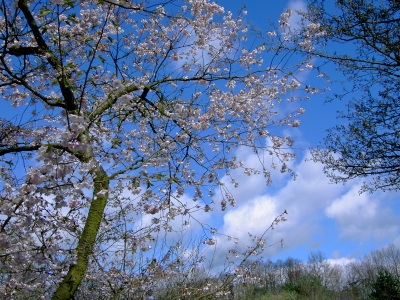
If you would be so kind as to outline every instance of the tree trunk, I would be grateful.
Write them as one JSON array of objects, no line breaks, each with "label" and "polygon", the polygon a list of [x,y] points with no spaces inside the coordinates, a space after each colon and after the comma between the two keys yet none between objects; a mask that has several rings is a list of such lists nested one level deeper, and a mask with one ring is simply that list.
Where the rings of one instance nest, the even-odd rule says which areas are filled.
[{"label": "tree trunk", "polygon": [[[97,234],[99,230],[108,198],[108,189],[110,180],[104,169],[99,165],[92,174],[94,182],[94,187],[93,196],[85,226],[77,246],[77,259],[76,264],[71,265],[68,273],[60,284],[53,296],[52,299],[57,300],[62,300],[71,299],[79,286],[82,279],[86,271],[89,259],[94,247]],[[106,193],[101,191],[107,191]]]}]

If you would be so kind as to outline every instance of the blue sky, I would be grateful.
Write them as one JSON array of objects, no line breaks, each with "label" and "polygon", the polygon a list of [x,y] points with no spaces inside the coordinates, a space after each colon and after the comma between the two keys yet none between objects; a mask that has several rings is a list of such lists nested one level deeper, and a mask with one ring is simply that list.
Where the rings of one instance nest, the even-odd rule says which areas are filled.
[{"label": "blue sky", "polygon": [[[289,213],[287,222],[282,223],[266,235],[267,241],[271,243],[284,239],[284,249],[278,245],[268,248],[264,256],[273,260],[293,257],[306,261],[309,252],[319,250],[325,253],[327,258],[339,262],[344,262],[360,258],[373,250],[382,248],[389,243],[393,243],[400,247],[400,193],[378,192],[371,194],[358,194],[364,179],[350,181],[345,186],[331,184],[324,174],[321,165],[305,160],[309,156],[307,148],[318,145],[326,134],[326,130],[343,121],[336,119],[337,111],[345,108],[345,101],[338,101],[331,103],[324,103],[329,93],[319,94],[306,101],[299,104],[307,110],[301,121],[301,127],[291,130],[289,134],[295,139],[297,159],[290,164],[298,176],[295,182],[288,176],[275,172],[271,186],[265,187],[263,176],[249,177],[239,172],[235,176],[240,185],[237,189],[231,189],[238,203],[235,208],[229,208],[225,214],[215,213],[207,220],[211,226],[215,225],[220,233],[236,233],[236,237],[242,240],[248,239],[248,232],[260,235],[278,214],[286,209]],[[247,20],[259,28],[266,29],[269,18],[276,22],[282,12],[287,8],[302,9],[306,7],[305,1],[298,0],[284,1],[268,1],[247,1],[245,5],[248,12]],[[237,12],[245,1],[236,0],[232,1],[220,0],[219,4],[224,6],[226,11]],[[236,154],[239,160],[244,160],[257,166],[257,157],[250,151],[240,149]],[[224,242],[224,236],[218,237],[220,255],[233,245]],[[341,74],[332,68],[324,70],[334,80],[340,78]],[[317,82],[315,76],[311,73],[305,80],[310,84]],[[330,88],[340,88],[340,85],[334,85]]]}]

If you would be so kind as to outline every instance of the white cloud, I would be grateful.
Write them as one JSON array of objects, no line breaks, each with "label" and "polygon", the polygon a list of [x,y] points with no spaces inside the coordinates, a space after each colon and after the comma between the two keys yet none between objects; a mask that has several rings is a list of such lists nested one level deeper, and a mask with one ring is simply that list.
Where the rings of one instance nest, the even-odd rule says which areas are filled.
[{"label": "white cloud", "polygon": [[364,193],[360,195],[359,192],[361,186],[358,183],[353,185],[347,193],[336,199],[326,208],[325,212],[328,217],[334,219],[338,223],[339,236],[346,239],[357,240],[362,241],[370,238],[381,239],[396,235],[399,229],[399,225],[391,209],[383,205],[380,200],[383,194],[379,193],[371,194]]},{"label": "white cloud", "polygon": [[272,200],[266,196],[262,196],[254,199],[246,204],[242,205],[236,209],[228,211],[224,217],[224,232],[232,232],[237,237],[242,238],[248,234],[248,232],[260,236],[266,229],[280,212],[277,212],[276,205]]},{"label": "white cloud", "polygon": [[[243,252],[252,244],[247,232],[257,235],[261,235],[274,219],[278,215],[286,209],[288,213],[288,221],[280,223],[275,229],[268,232],[265,237],[268,244],[284,240],[285,249],[281,249],[279,245],[266,249],[265,256],[272,257],[281,251],[290,251],[302,246],[309,248],[314,244],[333,246],[333,239],[337,241],[336,249],[340,249],[341,238],[364,242],[373,238],[394,239],[397,235],[399,226],[391,209],[381,203],[382,194],[358,194],[360,187],[360,181],[349,182],[347,186],[331,184],[323,172],[322,165],[304,160],[310,156],[304,152],[302,161],[295,163],[291,166],[298,175],[298,179],[294,181],[284,177],[278,178],[278,186],[274,182],[271,187],[266,188],[263,176],[248,176],[238,171],[234,171],[235,178],[239,184],[239,188],[230,190],[237,201],[237,207],[228,209],[225,214],[214,212],[224,221],[217,232],[239,238],[239,244],[235,247]],[[236,246],[231,242],[226,242],[226,237],[219,237],[217,249],[215,263],[224,264],[227,251]],[[242,160],[251,165],[259,164],[257,156],[243,148],[236,152],[237,159]],[[345,264],[353,261],[353,258],[336,256],[330,262],[337,264]],[[334,220],[337,228],[328,228],[328,223],[329,218]]]},{"label": "white cloud", "polygon": [[[250,247],[256,246],[256,242],[253,241],[254,236],[261,237],[264,232],[268,229],[275,217],[281,213],[276,210],[276,204],[267,196],[261,196],[252,199],[246,203],[243,203],[236,208],[230,209],[223,217],[223,226],[218,231],[216,248],[209,248],[206,255],[213,258],[213,265],[212,267],[215,272],[219,272],[227,266],[226,254],[232,249],[236,249],[239,253],[239,257],[235,259],[232,255],[229,259],[239,263],[243,258],[242,254]],[[280,241],[281,227],[286,226],[285,222],[281,222],[274,231],[270,229],[264,237],[267,241],[267,245]],[[238,245],[233,241],[236,239],[238,240]],[[281,247],[278,246],[274,249]]]},{"label": "white cloud", "polygon": [[[231,190],[239,205],[235,208],[228,208],[227,212],[223,217],[223,224],[219,230],[219,232],[239,238],[239,244],[237,248],[242,251],[252,244],[247,232],[260,236],[276,217],[286,209],[288,213],[288,222],[281,222],[274,230],[270,230],[266,235],[267,244],[278,242],[283,238],[285,249],[291,250],[311,242],[313,235],[321,231],[320,221],[323,216],[322,212],[327,205],[341,193],[343,186],[330,185],[329,181],[323,173],[321,165],[303,160],[299,163],[291,166],[299,176],[296,182],[285,177],[277,180],[285,183],[281,188],[274,192],[274,184],[265,190],[265,183],[262,176],[252,178],[242,173],[237,173],[235,178],[240,184],[238,189]],[[223,260],[228,249],[234,248],[234,244],[225,242],[224,238],[220,237],[216,256]],[[245,159],[249,163],[256,162],[253,155],[244,150],[236,152],[238,159]],[[266,249],[266,255],[270,257],[283,250],[277,245]]]},{"label": "white cloud", "polygon": [[366,218],[370,219],[375,217],[377,209],[378,203],[370,201],[367,194],[363,193],[360,196],[358,192],[360,188],[359,186],[353,186],[351,190],[341,197],[333,202],[326,210],[326,213],[329,217],[334,218],[338,217],[345,222],[353,221],[357,214],[357,217]]},{"label": "white cloud", "polygon": [[349,264],[357,261],[357,259],[353,258],[349,258],[344,257],[340,258],[336,258],[324,260],[327,261],[330,265],[334,265],[345,266]]},{"label": "white cloud", "polygon": [[301,20],[301,15],[298,14],[297,11],[306,12],[307,10],[307,5],[305,1],[301,0],[291,0],[287,5],[289,9],[292,9],[292,15],[289,21],[290,27],[290,28],[295,29],[297,29]]}]

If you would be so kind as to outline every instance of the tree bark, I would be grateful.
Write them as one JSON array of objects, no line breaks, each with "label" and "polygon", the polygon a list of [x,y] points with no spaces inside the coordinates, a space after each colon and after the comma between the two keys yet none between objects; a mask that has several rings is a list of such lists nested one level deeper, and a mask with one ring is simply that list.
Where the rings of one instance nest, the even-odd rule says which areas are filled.
[{"label": "tree bark", "polygon": [[[86,271],[90,256],[93,250],[95,244],[95,240],[100,227],[108,197],[108,189],[110,180],[102,166],[98,166],[93,173],[94,187],[93,196],[85,226],[77,246],[77,259],[76,264],[71,265],[68,273],[58,287],[52,298],[54,300],[62,300],[71,299],[79,286],[82,279]],[[102,191],[107,191],[106,194]]]}]

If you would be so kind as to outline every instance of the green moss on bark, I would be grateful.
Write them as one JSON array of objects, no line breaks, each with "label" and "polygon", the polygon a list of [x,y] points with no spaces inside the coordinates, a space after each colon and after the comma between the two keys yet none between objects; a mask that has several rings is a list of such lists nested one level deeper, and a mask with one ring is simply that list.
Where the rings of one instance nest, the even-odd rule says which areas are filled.
[{"label": "green moss on bark", "polygon": [[52,298],[54,300],[63,300],[72,299],[72,298],[85,274],[89,259],[94,247],[96,237],[99,230],[105,208],[108,198],[108,192],[103,194],[103,191],[108,191],[109,185],[109,177],[101,166],[97,168],[97,169],[94,175],[94,187],[93,196],[85,226],[78,243],[77,250],[77,260],[75,265],[71,265],[68,273],[58,287]]}]

